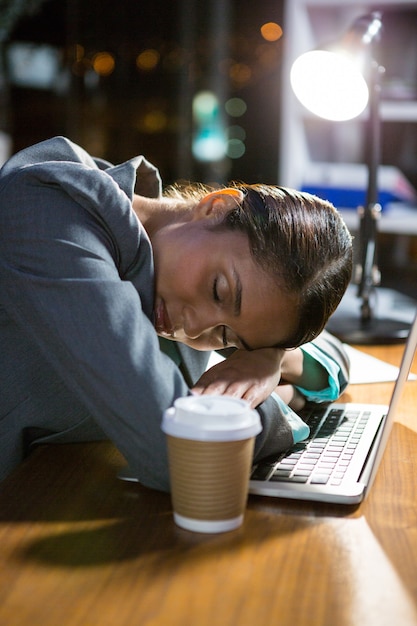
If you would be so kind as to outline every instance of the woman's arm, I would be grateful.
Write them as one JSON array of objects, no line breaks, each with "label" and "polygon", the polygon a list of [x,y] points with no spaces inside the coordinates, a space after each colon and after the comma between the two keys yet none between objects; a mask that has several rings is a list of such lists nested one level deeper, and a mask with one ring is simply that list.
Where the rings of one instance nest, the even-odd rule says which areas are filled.
[{"label": "woman's arm", "polygon": [[334,400],[347,383],[348,377],[348,366],[342,344],[328,333],[324,333],[317,340],[300,348],[285,350],[270,348],[251,351],[236,350],[226,360],[219,363],[203,374],[192,390],[196,393],[212,393],[232,395],[246,399],[252,406],[256,406],[262,402],[274,391],[295,410],[302,408],[306,399],[321,400]]},{"label": "woman's arm", "polygon": [[308,353],[300,348],[292,350],[287,350],[283,358],[282,365],[282,373],[281,380],[275,391],[293,410],[298,411],[304,407],[306,399],[297,387],[312,391],[319,391],[328,387],[328,372],[325,367]]},{"label": "woman's arm", "polygon": [[300,348],[290,350],[285,350],[281,365],[281,382],[286,383],[311,390],[320,390],[327,386],[328,382],[328,374],[325,368],[316,360]]}]

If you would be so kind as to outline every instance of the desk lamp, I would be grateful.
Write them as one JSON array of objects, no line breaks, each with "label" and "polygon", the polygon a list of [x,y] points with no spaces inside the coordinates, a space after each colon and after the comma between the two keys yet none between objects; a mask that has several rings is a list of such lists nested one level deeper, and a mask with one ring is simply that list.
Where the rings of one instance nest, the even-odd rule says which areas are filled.
[{"label": "desk lamp", "polygon": [[382,20],[380,12],[373,12],[357,19],[338,42],[319,50],[307,52],[296,59],[291,70],[291,85],[296,96],[305,107],[318,116],[335,122],[349,120],[361,114],[368,105],[369,113],[367,124],[367,160],[368,180],[365,206],[358,209],[360,219],[359,236],[359,260],[355,267],[353,282],[358,285],[356,297],[361,299],[360,312],[356,315],[351,305],[343,307],[350,295],[349,290],[335,314],[329,321],[328,329],[343,341],[356,344],[395,343],[403,341],[408,337],[410,324],[392,319],[380,319],[373,312],[373,301],[377,295],[376,287],[380,281],[380,274],[376,261],[377,222],[381,209],[378,199],[378,185],[377,180],[380,152],[380,79],[385,70],[374,58],[375,47],[381,38]]}]

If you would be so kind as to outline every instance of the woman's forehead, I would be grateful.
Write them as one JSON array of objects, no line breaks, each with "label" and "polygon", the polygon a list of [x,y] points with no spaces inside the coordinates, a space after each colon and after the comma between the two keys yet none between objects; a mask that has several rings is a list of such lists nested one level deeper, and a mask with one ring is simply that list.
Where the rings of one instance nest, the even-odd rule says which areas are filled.
[{"label": "woman's forehead", "polygon": [[241,283],[241,318],[237,324],[242,327],[241,336],[251,348],[265,347],[279,345],[286,345],[290,338],[294,336],[298,323],[298,297],[279,286],[279,282],[269,273],[261,268],[253,261],[252,272],[243,273],[239,274],[239,266],[237,270]]}]

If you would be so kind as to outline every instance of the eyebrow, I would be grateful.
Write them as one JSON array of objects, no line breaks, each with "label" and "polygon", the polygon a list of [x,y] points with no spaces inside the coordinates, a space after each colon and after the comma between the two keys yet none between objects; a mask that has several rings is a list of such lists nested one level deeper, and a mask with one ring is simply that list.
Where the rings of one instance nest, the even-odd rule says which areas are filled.
[{"label": "eyebrow", "polygon": [[[233,276],[235,283],[234,311],[234,314],[236,317],[240,315],[241,311],[242,293],[242,286],[239,275],[235,268],[233,270]],[[237,336],[245,350],[249,351],[253,350],[241,336]]]}]

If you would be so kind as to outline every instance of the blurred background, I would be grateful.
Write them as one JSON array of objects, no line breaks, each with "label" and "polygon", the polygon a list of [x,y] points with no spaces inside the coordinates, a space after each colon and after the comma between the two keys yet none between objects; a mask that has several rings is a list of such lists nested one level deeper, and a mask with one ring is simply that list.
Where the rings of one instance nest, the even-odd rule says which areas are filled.
[{"label": "blurred background", "polygon": [[[165,185],[182,179],[221,184],[234,180],[304,187],[294,175],[302,166],[308,171],[312,162],[363,163],[365,153],[363,123],[333,125],[305,115],[295,102],[288,79],[288,63],[292,54],[348,26],[351,18],[379,6],[371,1],[305,0],[214,0],[203,3],[185,0],[0,0],[0,164],[10,153],[57,134],[66,135],[94,155],[116,163],[142,153],[159,168]],[[417,1],[382,0],[384,15],[384,41],[379,51],[386,70],[383,89],[388,106],[382,133],[382,164],[396,167],[410,187],[417,188]],[[414,231],[404,221],[404,227],[387,229],[380,233],[380,260],[384,283],[417,297],[417,223]],[[308,158],[299,146],[308,145]]]},{"label": "blurred background", "polygon": [[[186,0],[118,0],[32,0],[11,29],[6,48],[10,90],[7,128],[12,138],[13,151],[56,134],[65,134],[95,155],[118,163],[141,152],[158,166],[166,184],[182,178],[207,182],[234,179],[276,182],[278,163],[278,142],[280,107],[280,71],[282,55],[282,1],[258,0],[255,9],[252,0],[225,0],[203,3]],[[261,29],[268,21],[274,24]]]}]

